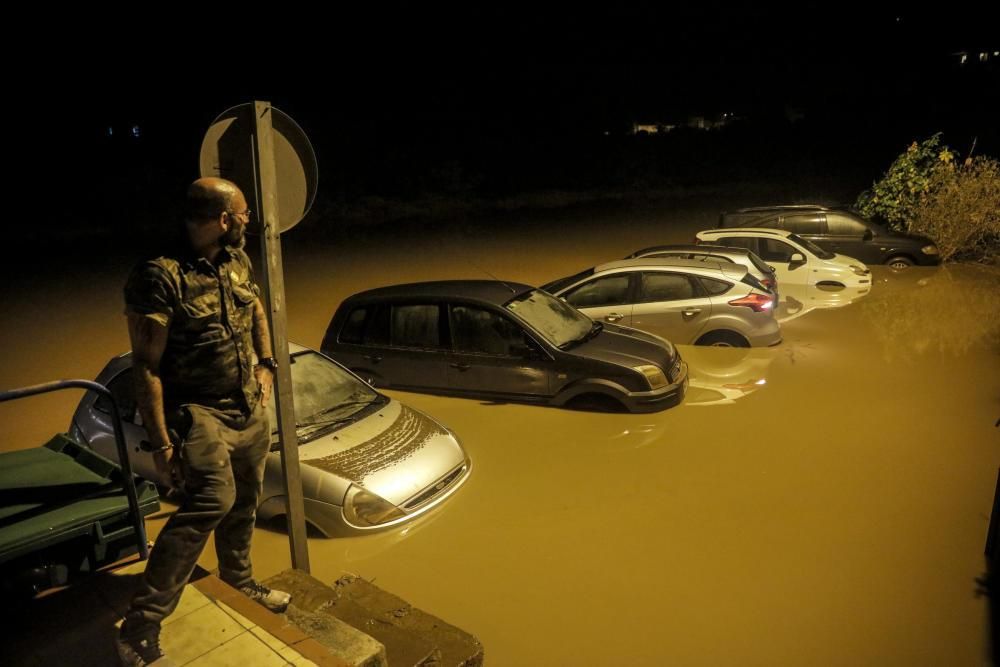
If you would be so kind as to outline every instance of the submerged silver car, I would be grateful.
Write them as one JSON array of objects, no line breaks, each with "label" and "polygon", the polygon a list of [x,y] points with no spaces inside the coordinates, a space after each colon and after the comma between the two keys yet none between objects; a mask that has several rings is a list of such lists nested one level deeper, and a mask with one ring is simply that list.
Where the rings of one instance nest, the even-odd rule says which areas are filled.
[{"label": "submerged silver car", "polygon": [[[432,418],[380,393],[345,368],[319,352],[292,343],[290,350],[294,401],[306,520],[328,536],[355,534],[392,527],[414,519],[442,503],[467,480],[472,463],[455,435]],[[111,359],[96,380],[109,387],[120,407],[134,473],[161,484],[167,480],[159,479],[148,446],[133,388],[130,353]],[[89,391],[82,399],[74,415],[70,433],[77,440],[106,457],[117,461],[109,401]],[[285,513],[285,502],[273,399],[268,405],[274,429],[271,453],[267,462],[258,518],[267,519]]]},{"label": "submerged silver car", "polygon": [[592,318],[635,328],[684,344],[742,347],[775,345],[781,342],[780,328],[773,312],[774,296],[743,265],[694,260],[659,258],[642,258],[611,262],[548,284],[543,289],[563,299]]},{"label": "submerged silver car", "polygon": [[748,272],[756,278],[776,296],[775,301],[780,301],[777,297],[777,282],[775,269],[766,263],[757,255],[747,248],[705,244],[675,244],[649,247],[635,252],[624,259],[649,258],[686,259],[706,262],[731,263],[741,264],[747,268]]}]

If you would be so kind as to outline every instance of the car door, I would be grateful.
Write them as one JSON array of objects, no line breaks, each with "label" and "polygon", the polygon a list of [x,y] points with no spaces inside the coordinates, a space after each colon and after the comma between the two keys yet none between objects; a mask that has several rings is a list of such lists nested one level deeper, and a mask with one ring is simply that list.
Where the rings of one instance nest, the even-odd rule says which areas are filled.
[{"label": "car door", "polygon": [[451,390],[471,394],[485,394],[503,398],[531,399],[550,396],[553,361],[524,329],[519,323],[499,312],[479,306],[463,304],[452,304],[449,309],[450,317],[451,348],[447,368],[448,385]]},{"label": "car door", "polygon": [[[810,285],[815,283],[815,271],[819,260],[809,253],[792,245],[781,238],[758,238],[759,246],[758,256],[769,265],[774,267],[779,285],[783,283],[792,284]],[[802,256],[803,261],[792,263],[791,258],[796,253]]]},{"label": "car door", "polygon": [[419,389],[442,389],[448,386],[447,357],[444,334],[447,310],[443,304],[424,302],[392,303],[389,309],[389,341],[387,346],[370,350],[369,360],[391,387]]},{"label": "car door", "polygon": [[632,283],[632,272],[619,272],[590,279],[574,287],[570,288],[560,295],[563,299],[595,320],[630,326],[632,321],[632,307],[629,302]]},{"label": "car door", "polygon": [[[133,472],[148,480],[165,483],[169,480],[159,480],[151,454],[142,448],[142,444],[149,441],[139,411],[135,394],[133,377],[131,368],[127,368],[109,380],[106,385],[114,396],[122,419],[122,427]],[[78,420],[77,424],[92,449],[99,454],[113,461],[119,460],[117,447],[114,436],[111,403],[107,397],[100,395],[90,405],[85,419]]]},{"label": "car door", "polygon": [[675,343],[688,344],[697,339],[711,316],[712,309],[711,300],[698,283],[696,277],[677,271],[647,271],[637,275],[636,299],[632,309],[632,326],[663,337]]},{"label": "car door", "polygon": [[876,245],[869,241],[875,236],[864,223],[845,213],[839,212],[827,212],[828,243],[822,247],[832,252],[845,255],[858,259],[867,264],[879,264],[882,260],[881,253]]}]

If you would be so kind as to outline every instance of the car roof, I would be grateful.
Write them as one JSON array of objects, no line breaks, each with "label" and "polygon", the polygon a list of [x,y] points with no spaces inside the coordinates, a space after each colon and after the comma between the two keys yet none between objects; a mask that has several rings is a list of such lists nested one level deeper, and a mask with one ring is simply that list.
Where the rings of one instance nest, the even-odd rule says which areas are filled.
[{"label": "car roof", "polygon": [[709,277],[717,277],[720,273],[725,277],[732,280],[739,280],[748,273],[747,267],[739,264],[670,258],[638,258],[612,261],[595,267],[595,275],[604,272],[631,269],[682,269],[687,273],[692,273]]},{"label": "car roof", "polygon": [[517,296],[536,289],[529,285],[515,282],[494,280],[449,280],[412,283],[381,287],[357,293],[345,300],[344,304],[350,303],[387,301],[398,299],[412,299],[427,298],[437,300],[459,299],[501,306]]},{"label": "car roof", "polygon": [[705,254],[710,253],[724,254],[726,253],[746,256],[750,253],[749,249],[737,247],[708,244],[677,244],[671,245],[654,246],[637,251],[625,259],[633,259],[638,258],[642,255],[660,252],[685,252]]},{"label": "car roof", "polygon": [[702,234],[723,235],[730,235],[734,233],[743,234],[752,234],[769,236],[787,237],[795,233],[788,230],[752,227],[733,227],[729,228],[719,228],[699,231],[696,235],[700,237]]}]

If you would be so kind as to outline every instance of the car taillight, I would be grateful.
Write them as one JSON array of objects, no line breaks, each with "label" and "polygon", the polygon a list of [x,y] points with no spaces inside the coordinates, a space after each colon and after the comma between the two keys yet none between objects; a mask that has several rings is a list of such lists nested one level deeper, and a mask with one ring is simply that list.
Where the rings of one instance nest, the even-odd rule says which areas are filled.
[{"label": "car taillight", "polygon": [[728,302],[731,306],[743,306],[751,308],[754,312],[765,312],[773,307],[773,299],[769,296],[753,293],[745,296]]}]

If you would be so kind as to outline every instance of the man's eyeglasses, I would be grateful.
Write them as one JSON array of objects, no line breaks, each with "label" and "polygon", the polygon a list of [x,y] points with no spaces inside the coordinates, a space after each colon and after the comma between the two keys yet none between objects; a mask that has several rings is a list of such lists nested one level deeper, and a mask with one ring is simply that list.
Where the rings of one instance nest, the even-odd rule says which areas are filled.
[{"label": "man's eyeglasses", "polygon": [[252,210],[248,208],[246,211],[238,213],[231,211],[227,211],[232,216],[237,216],[244,217],[248,222],[251,218]]}]

